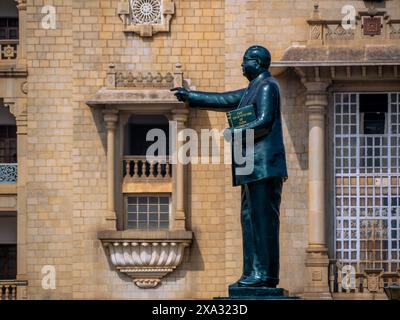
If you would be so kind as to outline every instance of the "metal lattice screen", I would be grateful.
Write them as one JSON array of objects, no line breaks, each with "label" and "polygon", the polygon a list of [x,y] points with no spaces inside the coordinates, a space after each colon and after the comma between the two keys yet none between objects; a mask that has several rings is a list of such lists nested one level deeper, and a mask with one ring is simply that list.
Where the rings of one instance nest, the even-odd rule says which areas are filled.
[{"label": "metal lattice screen", "polygon": [[[400,150],[400,93],[391,93],[376,95],[372,95],[356,93],[335,93],[334,138],[335,209],[335,249],[336,259],[344,264],[352,264],[360,273],[367,269],[382,269],[386,271],[395,271],[399,268],[400,260],[399,252],[400,246],[400,205],[399,198],[400,172],[399,168]],[[370,106],[374,104],[373,99],[381,99],[381,112],[371,112]],[[367,108],[360,104],[360,99],[367,102]]]}]

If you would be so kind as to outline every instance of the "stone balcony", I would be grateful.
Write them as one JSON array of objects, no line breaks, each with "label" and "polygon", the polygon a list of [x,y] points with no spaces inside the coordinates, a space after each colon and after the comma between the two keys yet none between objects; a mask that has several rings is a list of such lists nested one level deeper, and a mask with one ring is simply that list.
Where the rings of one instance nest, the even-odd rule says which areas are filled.
[{"label": "stone balcony", "polygon": [[190,246],[193,237],[193,233],[189,231],[168,231],[152,230],[148,231],[126,230],[124,231],[100,231],[98,235],[112,264],[117,271],[129,276],[138,287],[143,289],[154,288],[160,284],[163,278],[176,269],[182,262],[185,248]]}]

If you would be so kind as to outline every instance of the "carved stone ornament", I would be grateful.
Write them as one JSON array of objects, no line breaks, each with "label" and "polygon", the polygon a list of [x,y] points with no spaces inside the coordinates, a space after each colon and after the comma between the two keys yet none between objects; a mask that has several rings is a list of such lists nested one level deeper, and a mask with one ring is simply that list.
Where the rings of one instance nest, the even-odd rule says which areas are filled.
[{"label": "carved stone ornament", "polygon": [[350,20],[344,21],[338,18],[333,20],[321,17],[321,15],[318,4],[315,4],[310,19],[306,20],[309,26],[309,37],[308,44],[319,45],[335,44],[339,41],[358,40],[364,41],[373,36],[383,39],[400,39],[400,19],[394,19],[384,10],[372,7],[367,10],[357,12],[354,20]]},{"label": "carved stone ornament", "polygon": [[171,0],[125,0],[119,2],[118,9],[118,14],[123,22],[124,24],[124,32],[131,32],[136,33],[143,37],[149,37],[158,32],[170,32],[170,21],[175,12],[174,2]]},{"label": "carved stone ornament", "polygon": [[28,83],[29,82],[25,81],[21,84],[21,90],[25,95],[28,94]]},{"label": "carved stone ornament", "polygon": [[154,288],[160,284],[162,278],[173,271],[181,263],[184,252],[184,248],[189,246],[192,240],[187,240],[181,241],[117,241],[109,242],[103,241],[103,245],[107,248],[110,259],[115,268],[120,272],[125,274],[132,278],[134,283],[139,287],[145,289],[150,288]]},{"label": "carved stone ornament", "polygon": [[362,22],[363,20],[363,34],[372,36],[381,34],[382,22],[382,18],[380,17],[363,17]]},{"label": "carved stone ornament", "polygon": [[98,238],[101,240],[110,261],[117,271],[131,277],[136,286],[145,289],[154,288],[161,283],[161,279],[176,269],[182,262],[184,254],[185,248],[189,247],[193,239],[193,234],[191,231],[179,230],[174,231],[164,230],[130,230],[118,231],[107,230],[98,232]]},{"label": "carved stone ornament", "polygon": [[1,61],[2,60],[15,60],[17,57],[17,44],[0,44]]},{"label": "carved stone ornament", "polygon": [[367,288],[369,292],[378,292],[380,288],[380,279],[383,272],[383,270],[381,269],[367,269],[363,271],[366,275],[367,281]]}]

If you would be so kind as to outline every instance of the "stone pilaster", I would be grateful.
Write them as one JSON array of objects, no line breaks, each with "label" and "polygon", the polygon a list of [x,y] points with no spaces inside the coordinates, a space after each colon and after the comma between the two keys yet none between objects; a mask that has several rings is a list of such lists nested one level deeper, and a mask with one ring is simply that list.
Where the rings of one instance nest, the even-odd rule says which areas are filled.
[{"label": "stone pilaster", "polygon": [[118,111],[114,110],[103,110],[103,116],[107,131],[107,191],[108,215],[107,220],[114,221],[115,227],[116,228],[117,219],[115,209],[115,198],[114,194],[115,190],[115,168],[114,164],[115,156],[115,130],[118,119]]},{"label": "stone pilaster", "polygon": [[328,94],[327,89],[330,82],[319,81],[314,82],[304,82],[307,90],[306,97],[306,106],[308,110],[309,139],[308,146],[308,157],[309,161],[308,170],[308,199],[309,221],[309,234],[308,247],[306,250],[306,271],[305,296],[312,298],[331,298],[328,285],[328,269],[329,261],[327,253],[325,215],[325,186],[326,182],[325,159],[325,116],[328,103]]},{"label": "stone pilaster", "polygon": [[17,7],[19,11],[19,44],[17,61],[20,66],[26,66],[26,23],[27,25],[26,18],[26,0],[15,0],[17,3]]},{"label": "stone pilaster", "polygon": [[[171,226],[171,230],[185,230],[185,175],[185,168],[184,164],[179,161],[179,157],[177,152],[176,163],[173,164],[173,168],[172,172],[173,176],[173,181],[175,194],[173,195],[174,203],[174,207]],[[174,110],[172,119],[177,122],[176,123],[177,134],[176,139],[176,151],[178,152],[183,144],[183,140],[179,138],[181,130],[185,129],[186,125],[188,110]]]}]

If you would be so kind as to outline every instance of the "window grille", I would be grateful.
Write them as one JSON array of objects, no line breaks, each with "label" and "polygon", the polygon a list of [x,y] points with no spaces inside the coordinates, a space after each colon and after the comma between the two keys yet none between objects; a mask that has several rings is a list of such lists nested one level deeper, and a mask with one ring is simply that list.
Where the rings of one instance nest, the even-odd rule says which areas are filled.
[{"label": "window grille", "polygon": [[18,39],[19,35],[19,27],[18,18],[14,18],[0,17],[0,40]]},{"label": "window grille", "polygon": [[[334,161],[335,189],[335,258],[343,264],[350,264],[356,267],[358,272],[362,272],[366,269],[382,269],[387,272],[395,272],[399,268],[400,262],[399,250],[400,246],[400,195],[399,191],[400,179],[399,161],[400,155],[400,93],[381,94],[388,105],[385,111],[385,118],[381,113],[377,119],[377,123],[384,119],[387,130],[382,130],[382,123],[374,124],[366,134],[363,129],[363,116],[360,110],[360,96],[367,94],[353,93],[336,93],[334,104]],[[380,134],[372,134],[375,127]]]},{"label": "window grille", "polygon": [[169,229],[170,196],[160,196],[153,195],[149,196],[126,196],[127,216],[127,229],[142,229],[146,230],[159,229]]},{"label": "window grille", "polygon": [[12,125],[1,125],[0,128],[0,163],[17,163],[17,137],[16,133],[17,131],[17,127]]}]

